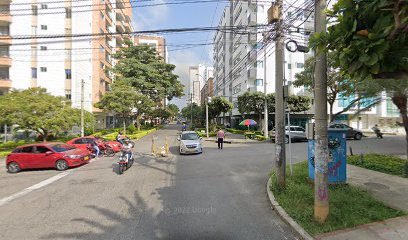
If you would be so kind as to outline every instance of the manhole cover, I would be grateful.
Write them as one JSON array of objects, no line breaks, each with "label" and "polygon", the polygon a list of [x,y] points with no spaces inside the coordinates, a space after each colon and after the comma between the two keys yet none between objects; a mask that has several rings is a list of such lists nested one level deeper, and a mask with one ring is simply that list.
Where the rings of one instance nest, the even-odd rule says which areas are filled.
[{"label": "manhole cover", "polygon": [[377,183],[373,183],[369,182],[364,184],[365,185],[372,188],[380,190],[387,189],[389,189],[389,187],[385,185]]}]

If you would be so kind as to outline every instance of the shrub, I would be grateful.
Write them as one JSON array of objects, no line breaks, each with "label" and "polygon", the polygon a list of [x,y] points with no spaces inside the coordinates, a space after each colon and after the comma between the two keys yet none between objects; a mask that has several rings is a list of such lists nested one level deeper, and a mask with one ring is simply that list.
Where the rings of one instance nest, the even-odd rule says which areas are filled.
[{"label": "shrub", "polygon": [[395,175],[403,176],[404,174],[405,160],[398,157],[386,155],[374,154],[367,154],[363,155],[362,162],[359,155],[349,156],[347,158],[347,163],[368,169],[385,173]]},{"label": "shrub", "polygon": [[130,124],[127,129],[127,132],[129,132],[129,134],[132,134],[137,131],[136,126],[135,128],[134,124]]}]

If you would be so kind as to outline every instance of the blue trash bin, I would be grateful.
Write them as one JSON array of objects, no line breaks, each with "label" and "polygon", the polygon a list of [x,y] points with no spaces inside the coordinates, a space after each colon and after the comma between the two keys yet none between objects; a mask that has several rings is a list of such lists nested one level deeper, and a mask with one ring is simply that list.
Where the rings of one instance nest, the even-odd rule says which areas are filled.
[{"label": "blue trash bin", "polygon": [[[328,179],[329,183],[345,183],[347,179],[346,166],[346,158],[347,150],[346,139],[347,141],[346,134],[347,130],[341,129],[329,129],[328,132],[329,157],[328,172]],[[308,139],[308,167],[309,177],[314,181],[315,173],[315,140]]]}]

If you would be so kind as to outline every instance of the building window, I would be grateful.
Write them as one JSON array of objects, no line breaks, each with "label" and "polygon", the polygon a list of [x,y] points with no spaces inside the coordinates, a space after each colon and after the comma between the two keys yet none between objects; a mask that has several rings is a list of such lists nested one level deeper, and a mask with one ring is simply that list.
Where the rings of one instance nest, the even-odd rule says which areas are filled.
[{"label": "building window", "polygon": [[32,35],[37,35],[37,26],[32,26]]},{"label": "building window", "polygon": [[303,68],[304,66],[304,64],[302,63],[296,63],[296,67],[299,68]]},{"label": "building window", "polygon": [[41,30],[47,30],[47,25],[41,25]]},{"label": "building window", "polygon": [[8,68],[1,67],[0,70],[0,79],[9,79],[9,68],[7,67]]},{"label": "building window", "polygon": [[66,16],[67,19],[71,19],[72,13],[72,12],[71,8],[65,8]]},{"label": "building window", "polygon": [[43,72],[47,72],[47,67],[40,67],[40,71]]},{"label": "building window", "polygon": [[65,69],[65,73],[66,79],[71,79],[71,69]]},{"label": "building window", "polygon": [[32,15],[37,16],[38,14],[38,6],[36,5],[32,5]]},{"label": "building window", "polygon": [[263,86],[263,79],[256,79],[255,82],[255,86]]},{"label": "building window", "polygon": [[386,111],[387,117],[398,117],[400,114],[399,110],[395,104],[393,103],[391,99],[387,99],[386,102]]},{"label": "building window", "polygon": [[32,78],[35,79],[37,78],[37,68],[31,68],[32,74]]},{"label": "building window", "polygon": [[46,51],[47,50],[47,46],[40,46],[40,50],[42,51]]},{"label": "building window", "polygon": [[292,68],[292,64],[289,63],[288,65],[288,69],[291,69]]},{"label": "building window", "polygon": [[70,100],[71,100],[72,96],[71,94],[71,90],[65,90],[65,97]]},{"label": "building window", "polygon": [[47,4],[41,4],[41,9],[48,9],[48,8]]},{"label": "building window", "polygon": [[263,68],[263,61],[256,61],[256,67],[259,68]]}]

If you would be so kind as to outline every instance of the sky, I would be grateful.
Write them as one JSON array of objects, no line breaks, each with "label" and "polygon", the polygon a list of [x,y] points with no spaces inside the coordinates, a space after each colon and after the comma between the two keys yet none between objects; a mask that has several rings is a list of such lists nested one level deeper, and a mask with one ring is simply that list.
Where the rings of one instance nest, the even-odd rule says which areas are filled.
[{"label": "sky", "polygon": [[[191,3],[176,5],[167,5],[144,7],[134,7],[133,12],[134,24],[136,31],[143,30],[151,30],[171,28],[179,28],[202,27],[217,26],[224,9],[228,3],[225,1],[214,2],[203,3]],[[186,47],[176,46],[170,46],[175,44],[192,43],[207,43],[212,42],[213,38],[215,32],[210,32],[168,34],[163,35],[166,39],[168,47],[170,63],[176,65],[175,73],[179,76],[182,83],[188,82],[188,67],[196,65],[200,63],[205,65],[212,66],[212,45],[206,46],[195,46],[194,48],[180,49]],[[164,3],[175,2],[174,0],[154,0],[153,3]],[[182,106],[186,104],[184,98],[175,102],[178,105]],[[141,5],[146,3],[138,3],[133,6]]]}]

